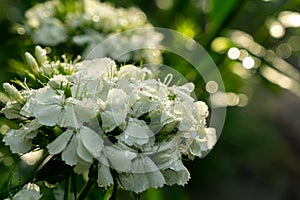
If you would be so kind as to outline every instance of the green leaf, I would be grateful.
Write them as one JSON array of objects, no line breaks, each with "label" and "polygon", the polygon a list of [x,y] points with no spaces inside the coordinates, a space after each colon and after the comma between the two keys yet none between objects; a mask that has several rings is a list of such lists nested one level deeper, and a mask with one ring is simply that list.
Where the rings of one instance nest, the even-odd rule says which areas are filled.
[{"label": "green leaf", "polygon": [[211,20],[214,24],[214,27],[217,28],[222,25],[222,24],[228,15],[229,16],[231,12],[235,12],[234,8],[240,0],[229,0],[225,1],[221,0],[214,0],[213,3],[213,8],[209,15],[210,15]]}]

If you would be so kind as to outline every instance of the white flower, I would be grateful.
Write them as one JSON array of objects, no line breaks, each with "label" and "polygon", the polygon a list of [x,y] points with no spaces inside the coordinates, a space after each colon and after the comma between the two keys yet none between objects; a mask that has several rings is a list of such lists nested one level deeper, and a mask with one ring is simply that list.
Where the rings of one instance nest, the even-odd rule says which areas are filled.
[{"label": "white flower", "polygon": [[22,117],[19,112],[20,112],[20,111],[22,107],[19,103],[13,100],[14,101],[10,100],[6,103],[6,104],[4,108],[1,109],[1,113],[4,113],[6,118],[11,119],[22,118]]},{"label": "white flower", "polygon": [[81,76],[82,79],[85,80],[94,80],[94,79],[98,80],[102,78],[105,80],[106,80],[112,77],[114,74],[116,70],[116,65],[114,61],[109,58],[103,58],[101,59],[87,60],[76,64],[75,66],[76,72],[74,75]]},{"label": "white flower", "polygon": [[[49,78],[40,89],[28,89],[20,91],[8,84],[3,85],[13,99],[8,100],[5,107],[1,111],[7,118],[27,121],[19,130],[9,130],[3,140],[10,148],[13,153],[25,153],[36,147],[43,147],[45,143],[39,144],[39,139],[51,139],[48,135],[59,135],[46,146],[50,155],[61,155],[61,159],[68,165],[74,166],[73,170],[77,173],[85,173],[97,160],[97,181],[98,185],[107,189],[117,180],[122,188],[140,193],[151,187],[158,188],[167,185],[185,185],[191,177],[182,162],[182,154],[187,155],[191,159],[204,156],[215,144],[217,139],[216,130],[206,126],[206,120],[209,113],[207,104],[192,97],[194,86],[191,82],[180,86],[169,86],[173,75],[167,75],[164,81],[156,80],[146,68],[139,68],[132,65],[127,65],[117,69],[115,62],[108,58],[98,59],[76,63],[58,62],[47,61],[46,53],[40,48],[36,48],[37,54],[40,73]],[[54,132],[46,134],[45,129]]]},{"label": "white flower", "polygon": [[207,147],[208,149],[212,149],[213,147],[216,143],[217,139],[216,130],[213,128],[207,128],[205,129],[206,131]]},{"label": "white flower", "polygon": [[190,133],[186,133],[185,136],[186,138],[187,136],[186,143],[187,141],[186,145],[188,148],[188,150],[191,155],[189,155],[192,159],[194,155],[195,156],[202,157],[204,152],[208,152],[207,151],[212,149],[215,144],[217,140],[216,131],[214,128],[201,128],[203,129],[199,129],[196,131],[191,131]]},{"label": "white flower", "polygon": [[106,146],[104,147],[103,154],[101,154],[98,158],[99,162],[104,165],[109,166],[114,169],[119,171],[120,172],[130,172],[131,168],[131,164],[133,159],[137,156],[136,152],[133,152],[131,148],[125,147],[120,144],[115,144],[117,145]]},{"label": "white flower", "polygon": [[118,73],[118,78],[120,79],[125,78],[131,82],[140,81],[142,81],[144,79],[146,72],[145,74],[145,70],[142,69],[132,65],[125,65],[121,67]]},{"label": "white flower", "polygon": [[35,44],[37,44],[55,46],[66,41],[67,39],[67,31],[63,24],[57,19],[55,18],[49,18],[48,20],[44,21],[43,22],[40,26],[40,28],[34,31],[32,35],[32,39]]},{"label": "white flower", "polygon": [[42,126],[36,121],[38,120],[34,120],[30,122],[30,123],[23,126],[19,129],[17,130],[13,129],[7,132],[7,133],[3,139],[3,141],[6,145],[10,146],[10,150],[14,153],[21,154],[26,153],[30,151],[32,147],[32,144],[31,139],[35,137],[36,136],[38,132],[38,128]]},{"label": "white flower", "polygon": [[23,105],[27,109],[22,111],[25,111],[20,113],[32,113],[33,116],[36,117],[40,124],[50,126],[58,125],[62,127],[72,127],[77,128],[81,126],[83,122],[87,122],[97,114],[94,111],[94,106],[92,100],[88,99],[78,100],[72,97],[66,98],[64,94],[57,94],[58,92],[49,87],[46,87],[39,89],[33,97],[31,101],[28,101],[28,105]]},{"label": "white flower", "polygon": [[7,200],[38,200],[43,196],[40,194],[40,190],[38,185],[29,183],[30,184],[27,184],[11,198],[4,199]]},{"label": "white flower", "polygon": [[205,103],[201,101],[196,101],[198,102],[194,102],[193,107],[194,108],[193,111],[194,118],[199,122],[197,123],[202,123],[204,127],[205,123],[205,119],[208,115],[209,114],[208,107]]},{"label": "white flower", "polygon": [[121,125],[125,123],[126,118],[129,111],[128,102],[128,98],[126,94],[123,90],[119,89],[113,89],[109,90],[107,98],[105,102],[105,109],[104,111],[99,114],[101,114],[102,128],[106,131],[110,131],[114,129],[116,127]]},{"label": "white flower", "polygon": [[95,132],[91,129],[83,125],[79,130],[68,129],[47,146],[50,154],[53,155],[58,154],[62,152],[62,158],[67,164],[72,166],[81,163],[92,163],[93,159],[99,157],[100,154],[103,148],[103,141],[101,137]]},{"label": "white flower", "polygon": [[173,185],[175,184],[180,185],[184,186],[183,185],[187,184],[187,183],[190,178],[190,173],[180,160],[176,160],[178,161],[173,162],[169,167],[163,170],[162,171],[163,174],[167,185]]},{"label": "white flower", "polygon": [[68,78],[73,84],[71,88],[74,97],[78,97],[89,96],[93,98],[100,97],[105,100],[108,92],[113,86],[115,84],[111,80],[115,73],[116,69],[116,65],[114,61],[108,58],[103,58],[101,59],[89,60],[81,62],[75,64],[75,73]]},{"label": "white flower", "polygon": [[[158,109],[161,104],[164,104],[167,98],[168,90],[166,86],[155,80],[150,79],[142,82],[137,82],[135,87],[131,90],[127,90],[125,89],[130,99],[129,100],[130,107],[132,107],[132,113],[131,111],[132,116],[137,117],[138,117],[146,113],[149,113],[154,110]],[[122,88],[127,86],[121,86]]]},{"label": "white flower", "polygon": [[44,20],[46,20],[49,18],[54,16],[55,12],[55,6],[57,6],[57,1],[49,1],[42,4],[38,4],[35,6],[26,11],[25,15],[28,21],[28,25],[32,27],[33,28],[38,28]]},{"label": "white flower", "polygon": [[[81,47],[82,56],[84,57],[100,43],[106,39],[112,37],[115,33],[119,33],[128,30],[136,29],[136,31],[124,33],[119,37],[102,46],[103,48],[98,48],[97,57],[103,57],[108,56],[120,62],[126,62],[131,60],[138,61],[145,60],[151,63],[161,63],[162,59],[160,50],[145,49],[144,47],[150,47],[157,48],[162,39],[162,35],[151,29],[152,25],[148,22],[145,14],[139,8],[115,8],[110,4],[101,2],[94,0],[86,0],[74,3],[74,8],[83,7],[82,10],[74,10],[66,8],[63,2],[53,0],[47,2],[38,4],[25,12],[26,20],[24,24],[25,34],[29,35],[33,43],[43,45],[56,46],[63,43],[70,45]],[[62,14],[61,10],[67,11]],[[144,31],[142,28],[148,28]],[[122,54],[127,53],[126,56]],[[139,31],[137,28],[141,28]],[[67,51],[70,49],[64,49]]]},{"label": "white flower", "polygon": [[134,118],[129,118],[127,127],[121,135],[117,136],[118,140],[123,142],[130,146],[134,146],[138,148],[141,148],[146,145],[153,145],[154,143],[154,134],[143,120],[139,120]]},{"label": "white flower", "polygon": [[192,103],[191,105],[189,101],[183,101],[180,106],[181,114],[181,120],[179,128],[179,130],[184,131],[186,131],[190,129],[195,121],[192,114]]},{"label": "white flower", "polygon": [[137,193],[140,193],[146,190],[151,187],[153,188],[157,188],[161,187],[166,183],[163,175],[151,159],[145,156],[139,156],[133,160],[131,167],[131,173],[120,173],[119,176],[119,180],[122,187],[127,190],[133,191]]},{"label": "white flower", "polygon": [[50,79],[48,83],[48,84],[53,90],[60,89],[64,89],[69,83],[69,85],[71,84],[66,77],[60,74],[61,75],[54,75],[53,78]]},{"label": "white flower", "polygon": [[107,165],[101,164],[99,162],[98,167],[98,175],[97,182],[99,186],[100,187],[104,187],[106,189],[113,184],[113,179],[112,175],[110,171],[110,169]]}]

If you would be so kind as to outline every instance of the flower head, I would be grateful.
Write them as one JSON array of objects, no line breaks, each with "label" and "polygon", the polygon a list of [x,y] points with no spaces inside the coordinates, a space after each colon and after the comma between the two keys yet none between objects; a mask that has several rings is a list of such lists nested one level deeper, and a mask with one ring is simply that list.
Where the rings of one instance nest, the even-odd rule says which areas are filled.
[{"label": "flower head", "polygon": [[[98,178],[98,184],[106,188],[114,183],[113,176],[117,176],[118,183],[125,189],[139,193],[151,187],[156,188],[172,184],[185,185],[190,178],[190,174],[181,161],[182,155],[186,155],[190,158],[201,157],[208,151],[212,149],[216,141],[216,130],[206,126],[206,119],[209,113],[207,105],[202,101],[197,101],[191,96],[194,86],[191,82],[181,86],[169,86],[173,75],[168,75],[163,82],[155,78],[149,69],[137,67],[133,65],[126,65],[118,68],[114,61],[108,58],[88,60],[77,63],[69,63],[61,62],[57,65],[46,58],[42,49],[37,48],[38,56],[36,64],[39,65],[40,73],[49,77],[39,89],[27,89],[18,91],[7,84],[4,84],[11,98],[7,103],[6,107],[1,110],[7,117],[12,119],[17,118],[25,122],[19,129],[11,129],[3,139],[6,145],[10,146],[12,152],[22,154],[36,148],[45,148],[50,155],[60,157],[65,164],[74,167],[74,172],[81,173],[89,169],[93,163],[97,162]],[[51,73],[45,73],[45,65],[53,65]]]},{"label": "flower head", "polygon": [[[74,2],[74,5],[69,7],[61,1],[53,0],[38,4],[26,11],[25,15],[26,19],[23,25],[26,35],[33,44],[37,44],[45,46],[55,47],[59,45],[64,44],[69,47],[75,47],[81,49],[80,53],[85,57],[100,43],[106,39],[114,36],[115,34],[129,30],[141,28],[135,34],[128,32],[116,38],[109,44],[105,44],[102,48],[97,51],[97,57],[103,57],[108,56],[120,62],[131,61],[139,62],[143,60],[153,63],[160,63],[162,59],[160,51],[148,49],[138,50],[142,46],[158,46],[162,39],[160,34],[151,29],[152,25],[148,22],[145,14],[139,9],[135,7],[127,8],[115,8],[113,5],[95,0],[87,0]],[[137,51],[130,52],[126,55],[122,55],[126,49],[136,49]],[[63,53],[71,52],[73,48],[65,48]],[[37,57],[39,63],[44,60]],[[147,28],[146,30],[141,29]]]}]

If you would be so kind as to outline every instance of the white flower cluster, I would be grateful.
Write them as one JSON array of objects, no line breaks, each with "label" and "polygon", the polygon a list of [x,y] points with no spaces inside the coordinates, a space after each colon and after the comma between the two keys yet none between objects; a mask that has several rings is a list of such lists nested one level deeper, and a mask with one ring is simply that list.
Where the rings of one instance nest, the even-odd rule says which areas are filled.
[{"label": "white flower cluster", "polygon": [[[139,193],[151,187],[156,188],[161,187],[165,184],[170,185],[176,184],[181,185],[186,184],[190,177],[189,173],[182,163],[182,155],[186,155],[192,159],[196,156],[200,157],[214,146],[216,139],[215,129],[206,127],[206,118],[208,114],[208,108],[206,104],[191,97],[191,93],[194,89],[192,82],[179,86],[169,86],[171,75],[169,74],[164,81],[156,80],[149,69],[130,65],[122,66],[118,68],[113,60],[106,58],[84,61],[76,63],[61,63],[48,61],[41,47],[36,47],[36,59],[27,53],[28,61],[39,73],[48,78],[43,87],[36,89],[26,88],[20,92],[11,84],[5,83],[4,87],[11,98],[1,111],[10,119],[20,119],[24,121],[19,130],[10,130],[4,138],[5,144],[10,146],[12,152],[22,154],[36,148],[44,148],[41,144],[34,142],[34,139],[41,136],[54,138],[44,146],[48,151],[50,155],[61,155],[63,161],[74,168],[77,173],[81,173],[89,169],[93,162],[98,161],[98,185],[106,188],[114,183],[113,174],[117,174],[117,180],[124,189]],[[48,133],[42,133],[46,126]]]},{"label": "white flower cluster", "polygon": [[140,30],[134,33],[129,32],[125,33],[111,41],[109,45],[103,46],[97,54],[100,57],[108,56],[119,62],[130,61],[130,60],[139,61],[142,59],[148,62],[160,63],[162,58],[160,51],[156,50],[145,49],[131,52],[123,56],[124,47],[129,50],[138,49],[148,44],[158,45],[162,39],[162,35],[154,31],[151,24],[147,20],[145,14],[139,9],[134,7],[126,9],[124,8],[114,8],[111,4],[100,2],[96,0],[90,0],[76,1],[71,4],[66,4],[57,0],[52,0],[36,5],[25,12],[26,19],[23,26],[25,34],[29,35],[33,43],[41,45],[53,47],[61,44],[74,45],[81,48],[81,52],[84,57],[96,46],[114,34],[133,29],[142,28],[148,28],[145,30]]}]

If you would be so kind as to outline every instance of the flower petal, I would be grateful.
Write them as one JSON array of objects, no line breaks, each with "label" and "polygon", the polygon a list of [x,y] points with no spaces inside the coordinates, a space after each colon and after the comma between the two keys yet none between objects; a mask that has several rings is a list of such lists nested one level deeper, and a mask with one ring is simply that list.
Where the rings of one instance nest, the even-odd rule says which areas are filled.
[{"label": "flower petal", "polygon": [[63,151],[67,145],[72,136],[74,131],[69,129],[68,129],[55,139],[54,141],[47,145],[47,146],[49,153],[49,154],[54,155],[59,153]]},{"label": "flower petal", "polygon": [[[115,169],[122,172],[126,172],[130,171],[131,167],[131,161],[135,156],[136,158],[136,154],[127,150],[119,149],[117,147],[113,146],[109,146],[105,147],[105,152],[106,156],[109,160],[111,164],[111,168]],[[101,159],[100,157],[100,162],[102,162]]]},{"label": "flower petal", "polygon": [[3,139],[3,142],[5,142],[5,144],[9,146],[12,153],[23,154],[21,153],[26,153],[31,149],[32,145],[32,143],[24,138],[25,133],[23,129],[22,131],[21,129],[19,130],[10,130]]},{"label": "flower petal", "polygon": [[62,156],[62,160],[64,160],[67,165],[73,166],[80,162],[81,160],[77,155],[76,150],[77,152],[78,141],[77,137],[72,137],[71,141],[70,142],[67,146],[63,151]]},{"label": "flower petal", "polygon": [[213,147],[216,143],[217,139],[216,130],[213,128],[207,128],[205,129],[206,131],[207,145],[208,149],[212,149]]},{"label": "flower petal", "polygon": [[157,188],[161,187],[165,184],[165,180],[162,174],[157,167],[150,158],[142,156],[135,159],[132,164],[131,173],[123,173],[119,176],[121,184],[126,190],[130,190],[139,193],[144,191],[151,187],[153,188]]},{"label": "flower petal", "polygon": [[18,199],[27,200],[38,200],[43,196],[40,193],[39,188],[40,187],[34,184],[26,184],[23,188],[14,195],[12,199],[15,200],[20,200]]},{"label": "flower petal", "polygon": [[[87,149],[86,149],[81,140],[78,140],[77,153],[77,154],[79,157],[80,158],[84,161],[90,163],[94,162],[93,161],[93,157]],[[77,135],[76,136],[77,138]]]},{"label": "flower petal", "polygon": [[133,146],[140,147],[147,144],[148,145],[152,145],[154,142],[154,134],[143,120],[139,120],[134,118],[130,118],[128,122],[128,126],[127,127],[121,135],[117,136],[118,139],[128,145]]},{"label": "flower petal", "polygon": [[93,155],[94,158],[97,158],[100,154],[103,148],[103,141],[101,137],[95,132],[91,129],[85,126],[81,127],[78,134],[79,134],[78,139],[79,137],[81,141],[84,146],[89,152],[89,153]]},{"label": "flower petal", "polygon": [[162,172],[165,178],[167,186],[168,185],[173,185],[175,184],[182,185],[182,186],[186,184],[190,178],[190,174],[189,172],[184,166],[180,160],[175,161],[172,166],[169,166],[171,167],[162,171]]},{"label": "flower petal", "polygon": [[1,113],[5,114],[5,117],[9,119],[21,118],[20,112],[21,108],[21,105],[15,101],[8,101],[5,106],[5,107],[1,109]]},{"label": "flower petal", "polygon": [[54,90],[49,87],[45,87],[38,90],[35,97],[35,102],[31,105],[33,114],[38,120],[40,124],[50,126],[54,126],[54,125],[62,123],[63,120],[64,122],[62,109],[63,107],[63,95],[60,96],[56,94]]},{"label": "flower petal", "polygon": [[100,187],[104,187],[106,189],[111,185],[113,184],[113,178],[110,171],[109,167],[103,164],[98,164],[98,177],[97,182]]},{"label": "flower petal", "polygon": [[111,89],[108,93],[108,95],[105,103],[106,107],[105,111],[101,113],[102,125],[103,129],[106,130],[111,131],[111,130],[125,122],[125,120],[129,111],[128,100],[127,94],[122,90],[120,89]]}]

